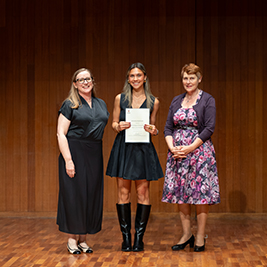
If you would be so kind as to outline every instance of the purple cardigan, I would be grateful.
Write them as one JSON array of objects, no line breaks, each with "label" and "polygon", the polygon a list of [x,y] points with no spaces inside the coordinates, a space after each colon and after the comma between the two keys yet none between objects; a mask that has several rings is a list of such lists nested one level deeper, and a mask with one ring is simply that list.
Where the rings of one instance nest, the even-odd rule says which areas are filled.
[{"label": "purple cardigan", "polygon": [[[216,112],[215,99],[209,94],[203,91],[202,95],[198,103],[192,107],[196,112],[197,115],[199,138],[204,142],[208,140],[214,132],[216,116]],[[184,98],[186,93],[177,96],[173,98],[172,102],[169,108],[169,111],[164,130],[165,137],[173,134],[174,129],[173,116],[174,114],[181,106],[182,99]]]}]

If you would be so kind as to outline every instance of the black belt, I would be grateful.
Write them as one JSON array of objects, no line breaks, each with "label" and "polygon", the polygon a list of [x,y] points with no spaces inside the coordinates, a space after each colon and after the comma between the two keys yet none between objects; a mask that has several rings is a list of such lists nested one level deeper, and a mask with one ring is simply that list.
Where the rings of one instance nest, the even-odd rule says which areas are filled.
[{"label": "black belt", "polygon": [[175,126],[174,129],[178,129],[187,130],[197,130],[197,128],[195,127],[179,126]]}]

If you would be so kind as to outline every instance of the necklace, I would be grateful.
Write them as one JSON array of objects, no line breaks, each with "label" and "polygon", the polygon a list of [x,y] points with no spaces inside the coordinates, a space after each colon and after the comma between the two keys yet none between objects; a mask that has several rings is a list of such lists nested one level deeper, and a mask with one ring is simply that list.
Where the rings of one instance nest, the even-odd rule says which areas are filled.
[{"label": "necklace", "polygon": [[145,100],[146,98],[145,94],[143,94],[141,95],[137,97],[138,96],[133,96],[132,101],[132,107],[135,108],[140,108],[140,107]]},{"label": "necklace", "polygon": [[187,94],[185,98],[186,102],[187,103],[193,99],[195,99],[195,98],[198,94],[199,93],[199,89],[197,89],[197,91],[195,95],[190,98],[189,99]]}]

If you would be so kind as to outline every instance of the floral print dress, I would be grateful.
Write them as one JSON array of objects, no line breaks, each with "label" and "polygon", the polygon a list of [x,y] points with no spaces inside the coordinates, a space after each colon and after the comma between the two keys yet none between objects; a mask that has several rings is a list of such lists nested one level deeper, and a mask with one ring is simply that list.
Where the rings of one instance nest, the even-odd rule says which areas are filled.
[{"label": "floral print dress", "polygon": [[[172,158],[172,153],[168,151],[164,186],[163,191],[162,202],[182,204],[216,204],[220,202],[219,185],[214,147],[212,141],[209,139],[195,150],[188,154],[186,158],[182,159],[176,159]],[[198,136],[198,125],[196,111],[192,108],[184,108],[182,107],[174,114],[173,119],[175,129],[173,133],[173,139],[175,146],[190,145]],[[201,96],[202,90],[197,99],[197,104]]]}]

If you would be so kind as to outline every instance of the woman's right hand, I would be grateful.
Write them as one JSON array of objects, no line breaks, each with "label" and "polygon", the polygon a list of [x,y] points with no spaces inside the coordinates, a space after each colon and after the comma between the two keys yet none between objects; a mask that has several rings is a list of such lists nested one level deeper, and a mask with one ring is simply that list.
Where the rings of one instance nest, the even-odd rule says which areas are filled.
[{"label": "woman's right hand", "polygon": [[177,159],[182,158],[186,158],[186,156],[184,152],[180,150],[182,149],[178,146],[175,146],[170,149],[170,150],[173,155],[172,157]]},{"label": "woman's right hand", "polygon": [[129,122],[124,121],[120,121],[117,126],[117,131],[119,132],[123,130],[127,129],[131,127],[131,123]]},{"label": "woman's right hand", "polygon": [[123,130],[130,128],[131,126],[130,122],[122,121],[120,121],[120,114],[121,110],[120,105],[121,94],[118,94],[115,98],[114,102],[113,115],[113,119],[112,126],[113,130],[117,132],[118,133]]},{"label": "woman's right hand", "polygon": [[66,172],[70,178],[73,178],[75,175],[75,168],[74,164],[72,160],[69,160],[71,161],[66,162]]}]

